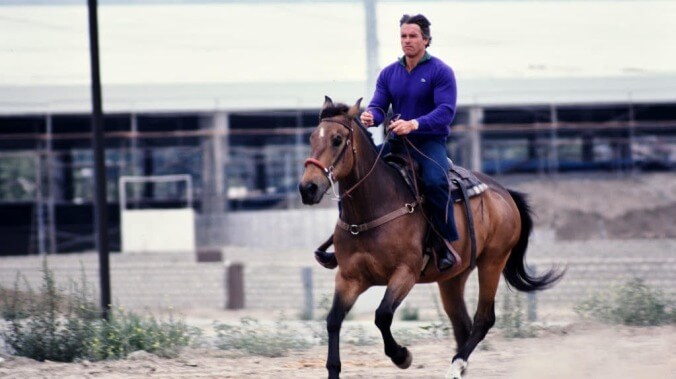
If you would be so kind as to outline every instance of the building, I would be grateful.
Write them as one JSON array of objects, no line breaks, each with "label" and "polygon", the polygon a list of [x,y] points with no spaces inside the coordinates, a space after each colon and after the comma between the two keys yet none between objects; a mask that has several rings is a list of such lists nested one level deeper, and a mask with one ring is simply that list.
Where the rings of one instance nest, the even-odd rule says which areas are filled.
[{"label": "building", "polygon": [[[346,103],[370,95],[366,55],[367,13],[362,2],[187,2],[175,4],[104,2],[99,10],[112,250],[119,250],[119,176],[189,174],[194,179],[195,207],[203,224],[231,210],[296,206],[295,186],[307,151],[307,139],[325,94]],[[676,55],[664,47],[676,44],[676,27],[667,15],[676,12],[676,4],[662,1],[591,2],[429,2],[417,3],[418,10],[432,18],[433,43],[430,52],[446,59],[456,70],[460,94],[454,134],[449,143],[450,155],[460,164],[491,173],[608,170],[673,169],[676,156]],[[0,40],[0,207],[6,215],[0,223],[0,255],[77,251],[93,248],[89,75],[86,8],[84,4],[22,5],[0,5],[0,35],[14,37]],[[382,67],[399,54],[397,22],[402,13],[410,12],[409,2],[379,1],[376,7],[378,60]],[[129,207],[185,206],[185,187],[179,184],[146,184],[130,188]],[[209,233],[198,243],[223,243]]]}]

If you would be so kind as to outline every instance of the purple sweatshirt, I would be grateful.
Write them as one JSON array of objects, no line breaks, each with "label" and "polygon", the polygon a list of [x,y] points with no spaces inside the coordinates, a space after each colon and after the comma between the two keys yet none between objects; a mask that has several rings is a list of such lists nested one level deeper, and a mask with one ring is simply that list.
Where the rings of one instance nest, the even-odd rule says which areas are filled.
[{"label": "purple sweatshirt", "polygon": [[403,120],[417,119],[420,127],[410,135],[425,135],[446,136],[450,135],[450,125],[455,115],[456,105],[456,84],[454,74],[451,68],[439,59],[426,53],[415,68],[409,73],[406,69],[404,57],[384,68],[378,78],[374,95],[369,105],[370,110],[374,117],[374,125],[378,125],[383,122],[387,110],[391,104],[394,114],[400,113]]}]

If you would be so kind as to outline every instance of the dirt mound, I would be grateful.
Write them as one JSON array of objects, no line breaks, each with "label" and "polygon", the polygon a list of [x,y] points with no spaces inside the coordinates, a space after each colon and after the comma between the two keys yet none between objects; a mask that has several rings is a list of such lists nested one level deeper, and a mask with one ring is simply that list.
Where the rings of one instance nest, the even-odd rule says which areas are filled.
[{"label": "dirt mound", "polygon": [[676,203],[667,206],[640,211],[633,211],[629,212],[622,217],[614,219],[608,225],[609,235],[613,238],[676,238]]},{"label": "dirt mound", "polygon": [[586,213],[577,210],[562,212],[559,218],[566,221],[559,221],[556,231],[557,238],[562,239],[624,239],[647,238],[676,238],[676,224],[674,220],[676,213],[676,203],[669,206],[643,210],[632,210],[623,215],[608,219],[595,212]]},{"label": "dirt mound", "polygon": [[676,174],[672,173],[648,174],[619,176],[615,174],[571,175],[560,175],[556,177],[509,177],[501,180],[511,188],[527,193],[535,212],[536,227],[542,227],[554,229],[558,239],[575,239],[618,238],[622,239],[643,238],[676,238],[676,224],[673,219],[676,214]]}]

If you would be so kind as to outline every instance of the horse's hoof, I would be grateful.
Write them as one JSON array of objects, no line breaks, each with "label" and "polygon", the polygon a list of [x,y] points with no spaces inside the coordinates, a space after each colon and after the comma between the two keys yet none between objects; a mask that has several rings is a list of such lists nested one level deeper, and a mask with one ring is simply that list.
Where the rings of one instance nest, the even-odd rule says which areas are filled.
[{"label": "horse's hoof", "polygon": [[338,265],[337,260],[334,253],[331,253],[323,251],[317,250],[315,253],[315,258],[318,263],[324,267],[328,269],[335,269]]},{"label": "horse's hoof", "polygon": [[406,352],[406,356],[405,360],[401,363],[399,364],[395,364],[401,369],[407,369],[411,366],[412,362],[412,355],[410,351],[406,348],[404,348],[405,352]]},{"label": "horse's hoof", "polygon": [[458,358],[453,361],[445,377],[447,379],[462,379],[462,375],[465,373],[467,366],[467,361]]}]

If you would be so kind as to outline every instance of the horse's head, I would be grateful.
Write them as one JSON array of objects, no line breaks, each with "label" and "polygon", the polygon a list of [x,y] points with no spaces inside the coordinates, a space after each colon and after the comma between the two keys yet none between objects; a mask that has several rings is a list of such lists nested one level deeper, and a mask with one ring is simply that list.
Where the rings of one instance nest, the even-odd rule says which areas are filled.
[{"label": "horse's head", "polygon": [[359,114],[361,98],[352,107],[342,104],[334,104],[330,97],[325,97],[325,101],[322,107],[319,124],[310,137],[311,152],[305,163],[305,170],[299,185],[299,190],[304,204],[315,204],[321,201],[324,194],[334,183],[339,181],[350,173],[355,163],[354,136],[355,127],[359,126],[353,121]]}]

